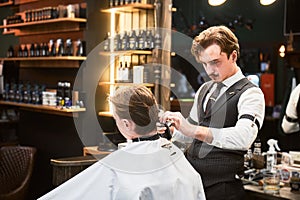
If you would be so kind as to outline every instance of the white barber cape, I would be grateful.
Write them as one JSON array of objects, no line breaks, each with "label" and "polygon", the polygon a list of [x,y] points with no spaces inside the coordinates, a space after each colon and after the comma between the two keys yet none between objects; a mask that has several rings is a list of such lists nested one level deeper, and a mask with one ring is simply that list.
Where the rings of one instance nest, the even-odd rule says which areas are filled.
[{"label": "white barber cape", "polygon": [[40,198],[38,200],[47,200],[51,199],[60,200],[91,200],[95,199],[102,200],[157,200],[161,199],[180,200],[184,199],[193,200],[204,200],[205,198],[201,177],[193,168],[187,160],[181,150],[164,138],[153,141],[130,142],[123,148],[114,152],[102,159]]}]

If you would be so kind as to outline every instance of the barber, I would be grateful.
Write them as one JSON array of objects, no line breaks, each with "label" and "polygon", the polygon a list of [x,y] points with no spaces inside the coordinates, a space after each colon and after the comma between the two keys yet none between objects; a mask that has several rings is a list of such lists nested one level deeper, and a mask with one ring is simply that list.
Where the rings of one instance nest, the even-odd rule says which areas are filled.
[{"label": "barber", "polygon": [[257,136],[258,130],[262,127],[265,111],[265,103],[264,96],[260,88],[256,86],[245,77],[237,64],[237,60],[240,54],[240,50],[237,38],[231,30],[224,26],[214,26],[205,30],[194,38],[191,51],[197,61],[202,64],[211,80],[203,84],[196,93],[193,106],[187,119],[186,120],[180,112],[165,112],[161,118],[161,122],[172,121],[174,125],[173,140],[183,141],[192,139],[192,143],[186,153],[187,158],[192,165],[200,174],[203,181],[205,193],[208,200],[230,199],[234,199],[238,200],[243,199],[244,193],[242,182],[237,175],[243,172],[244,155]]}]

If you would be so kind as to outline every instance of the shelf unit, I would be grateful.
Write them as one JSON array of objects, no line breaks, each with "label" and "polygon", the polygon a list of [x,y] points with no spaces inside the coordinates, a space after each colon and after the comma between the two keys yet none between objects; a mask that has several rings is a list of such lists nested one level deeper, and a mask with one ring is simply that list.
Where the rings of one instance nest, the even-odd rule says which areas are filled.
[{"label": "shelf unit", "polygon": [[[167,110],[170,106],[169,103],[170,91],[164,88],[161,80],[169,82],[170,80],[170,73],[161,73],[162,66],[166,67],[166,71],[171,70],[169,69],[170,63],[170,52],[163,52],[167,49],[170,50],[171,41],[165,40],[164,35],[161,35],[162,41],[162,49],[144,50],[136,50],[114,51],[112,47],[113,39],[117,33],[129,32],[133,30],[154,30],[153,35],[161,28],[165,28],[171,30],[172,2],[173,1],[163,1],[159,4],[161,5],[161,10],[156,8],[155,4],[134,3],[125,5],[112,7],[105,9],[101,9],[100,12],[110,14],[110,32],[111,36],[110,43],[110,51],[103,51],[99,52],[100,55],[109,57],[110,61],[109,72],[109,76],[108,80],[100,80],[99,86],[108,88],[108,94],[113,94],[116,88],[121,86],[142,85],[151,88],[157,99],[159,104],[163,105]],[[126,82],[117,82],[117,67],[120,61],[131,61],[131,66],[138,65],[142,65],[146,68],[152,66],[152,72],[150,72],[153,77],[150,82],[138,84]],[[155,69],[155,65],[161,65],[159,70]],[[103,112],[111,112],[111,105],[109,105],[108,111]],[[142,59],[146,60],[145,62],[139,63]],[[130,59],[124,58],[122,57],[130,57]],[[139,58],[134,58],[135,55]],[[154,56],[156,59],[152,60]],[[103,113],[102,111],[97,114]],[[158,22],[157,19],[161,19]],[[156,75],[153,75],[155,71]]]},{"label": "shelf unit", "polygon": [[[86,60],[86,56],[47,56],[43,57],[14,57],[0,58],[0,60],[10,66],[17,66],[18,70],[18,79],[22,81],[29,81],[29,82],[46,84],[46,87],[55,88],[58,81],[67,81],[73,83],[78,69],[81,65],[82,62]],[[87,20],[86,18],[81,18],[61,17],[59,18],[51,19],[20,23],[5,25],[1,25],[0,29],[4,29],[3,35],[12,34],[19,38],[19,44],[29,46],[32,44],[48,43],[50,39],[55,41],[60,37],[64,42],[67,39],[72,39],[74,49],[76,45],[75,42],[79,39],[84,41],[84,33]],[[34,0],[15,0],[14,4],[12,8],[16,14],[20,15],[25,22],[25,13],[29,10],[35,10],[47,7],[56,7],[63,4],[61,1],[57,0],[48,1]],[[19,107],[24,110],[25,108],[35,112],[45,111],[49,114],[55,114],[71,116],[73,111],[65,110],[61,111],[61,110],[50,107],[38,105],[22,104],[11,102],[6,102],[0,101],[0,105]],[[86,2],[83,0],[70,0],[63,5],[74,4],[78,4],[78,7],[82,8],[86,7]],[[13,51],[17,52],[17,47],[15,46]],[[80,112],[85,112],[83,108]],[[11,80],[6,81],[11,83]]]}]

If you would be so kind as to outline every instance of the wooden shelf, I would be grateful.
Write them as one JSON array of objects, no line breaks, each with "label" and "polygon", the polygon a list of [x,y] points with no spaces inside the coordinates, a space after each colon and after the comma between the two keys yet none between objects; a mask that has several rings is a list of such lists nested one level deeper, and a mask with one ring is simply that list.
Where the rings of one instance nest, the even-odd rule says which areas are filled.
[{"label": "wooden shelf", "polygon": [[101,116],[105,116],[112,117],[112,112],[106,111],[105,111],[98,112],[98,115]]},{"label": "wooden shelf", "polygon": [[15,0],[15,5],[20,5],[34,2],[37,2],[39,0]]},{"label": "wooden shelf", "polygon": [[50,60],[57,61],[66,60],[75,61],[81,61],[86,60],[86,57],[80,56],[54,56],[52,57],[17,57],[5,58],[1,58],[0,60],[9,61],[45,61]]},{"label": "wooden shelf", "polygon": [[99,86],[107,85],[122,86],[130,86],[139,85],[143,85],[147,87],[154,87],[154,83],[138,83],[140,84],[129,82],[122,82],[124,83],[120,82],[119,83],[105,82],[99,82]]},{"label": "wooden shelf", "polygon": [[132,12],[139,11],[141,9],[148,10],[146,9],[150,10],[148,9],[154,9],[154,5],[150,4],[134,3],[130,4],[128,4],[126,5],[113,7],[106,9],[102,9],[101,12],[110,13],[112,13],[117,12],[115,13],[122,12]]},{"label": "wooden shelf", "polygon": [[38,105],[32,104],[21,103],[6,101],[0,101],[0,105],[11,106],[15,106],[20,108],[21,109],[36,112],[40,112],[50,114],[60,115],[65,116],[74,117],[78,117],[78,113],[86,111],[86,109],[84,108],[73,109],[65,108],[60,108],[53,106]]},{"label": "wooden shelf", "polygon": [[15,3],[13,1],[9,1],[5,3],[0,3],[0,7],[9,6],[9,5],[13,5]]},{"label": "wooden shelf", "polygon": [[55,23],[68,22],[83,23],[87,22],[87,20],[83,18],[58,18],[56,19],[44,20],[32,22],[28,22],[13,24],[5,25],[0,26],[0,28],[15,28],[27,26],[31,26],[43,24],[44,25],[51,23]]},{"label": "wooden shelf", "polygon": [[99,54],[102,55],[107,55],[105,56],[114,55],[152,55],[152,51],[150,50],[126,50],[122,51],[100,51]]},{"label": "wooden shelf", "polygon": [[0,60],[5,61],[19,61],[20,63],[19,67],[22,68],[79,68],[82,61],[86,60],[86,57],[82,56],[57,56],[55,57],[20,57],[4,58],[0,58]]},{"label": "wooden shelf", "polygon": [[[13,34],[16,36],[38,35],[42,34],[57,33],[70,32],[75,31],[79,31],[83,28],[81,24],[86,22],[87,20],[83,18],[58,18],[56,19],[44,20],[32,22],[27,22],[14,24],[4,25],[0,26],[0,29],[7,29],[7,31],[2,33],[5,34]],[[9,29],[13,29],[12,31]]]}]

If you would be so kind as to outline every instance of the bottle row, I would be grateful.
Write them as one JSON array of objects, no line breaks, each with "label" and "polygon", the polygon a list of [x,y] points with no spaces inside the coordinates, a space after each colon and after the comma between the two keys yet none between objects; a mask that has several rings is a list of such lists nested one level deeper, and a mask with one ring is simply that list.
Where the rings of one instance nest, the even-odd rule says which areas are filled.
[{"label": "bottle row", "polygon": [[21,23],[26,22],[31,22],[45,20],[68,17],[69,18],[85,18],[86,16],[86,8],[80,4],[71,4],[67,5],[60,5],[56,7],[46,7],[37,9],[27,10],[24,12],[25,14],[20,13],[10,16],[6,17],[5,22],[4,20],[5,25]]},{"label": "bottle row", "polygon": [[79,107],[83,107],[83,102],[79,101],[78,92],[72,92],[71,87],[71,83],[67,81],[59,81],[57,84],[57,89],[52,91],[51,90],[47,90],[45,85],[27,83],[23,84],[22,82],[18,83],[6,83],[3,91],[2,98],[4,101],[8,101],[20,103],[26,103],[30,104],[54,106],[60,107],[64,107],[69,108],[75,105]]},{"label": "bottle row", "polygon": [[42,104],[42,92],[46,90],[46,89],[45,85],[34,84],[32,85],[29,83],[24,84],[22,83],[6,83],[4,87],[4,90],[2,96],[3,100],[7,101],[23,103],[40,104]]},{"label": "bottle row", "polygon": [[47,42],[43,43],[21,44],[15,52],[14,46],[10,46],[7,52],[7,57],[35,57],[56,56],[85,56],[86,54],[86,42],[79,39],[77,41],[73,41],[70,39],[66,39],[66,42],[62,41],[64,40],[60,38],[56,40],[56,41],[52,39]]},{"label": "bottle row", "polygon": [[[104,51],[108,51],[115,50],[113,51],[132,50],[151,50],[155,48],[159,48],[158,49],[162,47],[162,40],[161,36],[158,31],[154,34],[153,34],[154,30],[133,30],[128,33],[127,31],[123,31],[125,32],[121,34],[116,34],[115,36],[111,36],[108,32],[106,39],[105,37],[104,46]],[[113,44],[110,43],[112,42]]]},{"label": "bottle row", "polygon": [[152,4],[153,2],[153,0],[109,0],[109,7],[119,6],[131,4],[137,3],[148,4]]}]

